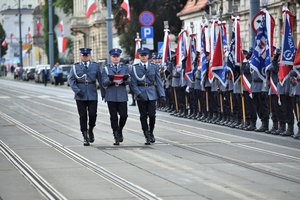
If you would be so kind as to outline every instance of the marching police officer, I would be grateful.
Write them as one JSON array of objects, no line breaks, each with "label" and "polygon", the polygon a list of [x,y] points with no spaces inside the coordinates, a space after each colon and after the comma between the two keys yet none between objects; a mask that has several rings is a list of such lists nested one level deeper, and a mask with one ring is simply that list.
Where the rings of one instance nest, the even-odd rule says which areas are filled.
[{"label": "marching police officer", "polygon": [[[111,127],[112,128],[115,141],[114,145],[119,145],[120,142],[123,142],[123,136],[122,131],[125,124],[128,116],[127,111],[127,106],[128,96],[126,86],[129,82],[129,69],[127,65],[120,63],[120,56],[122,52],[119,48],[114,48],[109,51],[111,62],[113,64],[109,64],[104,67],[102,73],[102,81],[103,86],[106,90],[105,95],[105,99],[107,102],[110,115]],[[118,112],[121,118],[118,120]]]},{"label": "marching police officer", "polygon": [[[96,124],[98,98],[96,80],[101,84],[101,75],[100,66],[95,62],[90,61],[90,54],[92,49],[88,48],[80,48],[81,57],[81,62],[75,63],[71,69],[70,73],[68,77],[68,81],[71,87],[75,94],[75,98],[79,115],[80,123],[80,127],[83,137],[84,141],[83,142],[84,146],[88,146],[94,142],[94,138],[93,129]],[[89,128],[87,128],[87,123],[89,124]],[[89,122],[87,121],[89,117]]]},{"label": "marching police officer", "polygon": [[[136,98],[140,114],[140,120],[143,132],[146,139],[146,145],[150,145],[150,143],[155,143],[155,138],[153,132],[155,124],[156,106],[156,101],[159,97],[163,101],[165,101],[165,94],[159,72],[158,66],[148,61],[149,49],[145,48],[138,49],[139,57],[141,63],[133,65],[131,73],[131,80],[130,84],[133,90],[136,95]],[[147,120],[149,116],[149,125]]]}]

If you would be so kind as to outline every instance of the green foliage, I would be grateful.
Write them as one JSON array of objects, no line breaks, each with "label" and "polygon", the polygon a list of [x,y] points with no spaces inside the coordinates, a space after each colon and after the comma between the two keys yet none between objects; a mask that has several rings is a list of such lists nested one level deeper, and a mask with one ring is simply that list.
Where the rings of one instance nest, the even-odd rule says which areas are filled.
[{"label": "green foliage", "polygon": [[[48,10],[48,0],[45,0],[45,4],[42,9],[43,23],[43,28],[45,47],[46,48],[45,50],[48,57],[48,61],[50,62],[49,55],[49,20],[48,15],[49,17]],[[56,35],[54,33],[54,28],[57,23],[58,25],[58,16],[54,14],[54,5],[56,1],[57,0],[52,0],[53,2],[52,6],[53,14],[53,28],[52,33],[53,31],[54,45],[53,43],[54,49],[54,63],[58,62],[58,50],[57,45],[58,47]]]},{"label": "green foliage", "polygon": [[54,6],[62,8],[63,12],[67,15],[69,15],[73,13],[73,0],[56,0],[56,3],[55,1]]},{"label": "green foliage", "polygon": [[[134,55],[135,41],[134,41],[137,32],[140,32],[139,16],[141,12],[145,11],[149,11],[153,12],[155,16],[154,31],[154,49],[157,49],[157,44],[159,41],[163,41],[164,31],[164,26],[163,21],[169,21],[169,28],[171,33],[176,35],[180,32],[181,28],[181,21],[176,15],[183,8],[187,1],[188,0],[159,0],[161,1],[153,0],[142,1],[140,0],[130,0],[131,19],[129,22],[126,17],[126,11],[120,7],[123,0],[118,0],[116,4],[113,4],[113,11],[115,26],[120,37],[120,43],[121,47],[125,49],[126,52],[132,56]],[[102,0],[102,4],[106,5],[106,0]]]},{"label": "green foliage", "polygon": [[3,28],[1,22],[0,25],[0,42],[1,48],[0,46],[1,50],[1,57],[5,55],[8,47],[7,46],[3,47],[2,44],[2,43],[5,39],[6,38],[6,34]]}]

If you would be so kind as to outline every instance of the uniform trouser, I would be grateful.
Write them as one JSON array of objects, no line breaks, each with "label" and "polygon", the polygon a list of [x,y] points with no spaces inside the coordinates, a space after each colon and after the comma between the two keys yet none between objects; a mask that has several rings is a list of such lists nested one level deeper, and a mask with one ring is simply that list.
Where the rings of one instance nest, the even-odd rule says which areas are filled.
[{"label": "uniform trouser", "polygon": [[195,89],[191,88],[190,89],[189,96],[188,101],[189,99],[190,113],[191,114],[193,114],[198,112],[198,104],[197,106],[198,102],[197,101]]},{"label": "uniform trouser", "polygon": [[252,121],[252,122],[256,123],[257,119],[257,116],[254,103],[253,99],[249,96],[249,92],[248,91],[244,91],[243,94],[244,94],[245,104],[246,120],[248,122]]},{"label": "uniform trouser", "polygon": [[179,109],[183,109],[185,112],[186,108],[186,99],[185,101],[186,91],[185,93],[186,86],[182,86],[184,87],[176,87],[176,90],[178,102]]},{"label": "uniform trouser", "polygon": [[269,119],[269,108],[268,103],[269,105],[268,96],[266,92],[259,92],[257,93],[253,93],[253,100],[256,112],[261,120],[262,121],[268,121]]},{"label": "uniform trouser", "polygon": [[214,108],[214,95],[212,91],[211,93],[211,89],[212,88],[208,87],[206,88],[205,89],[205,95],[206,109],[209,117],[212,117],[213,116]]},{"label": "uniform trouser", "polygon": [[54,79],[55,85],[58,85],[59,81],[59,77],[58,76],[54,76]]},{"label": "uniform trouser", "polygon": [[[89,127],[94,127],[96,122],[97,114],[97,105],[98,101],[94,100],[95,101],[86,101],[76,100],[77,107],[79,115],[80,124],[80,128],[81,132],[87,131],[87,122],[89,125]],[[89,118],[89,123],[88,121]]]},{"label": "uniform trouser", "polygon": [[167,87],[169,88],[165,88],[166,99],[166,103],[169,109],[170,108],[171,108],[174,103],[173,102],[172,91],[173,93],[172,88],[173,87]]},{"label": "uniform trouser", "polygon": [[195,100],[197,104],[197,108],[198,112],[202,113],[206,112],[205,107],[204,92],[199,89],[195,89]]},{"label": "uniform trouser", "polygon": [[232,94],[234,95],[233,102],[233,113],[237,121],[239,122],[241,121],[243,116],[242,109],[242,103],[241,94],[237,93],[234,93],[236,94]]},{"label": "uniform trouser", "polygon": [[[125,125],[128,116],[127,111],[127,101],[123,102],[113,102],[109,101],[107,102],[110,115],[110,119],[111,125],[112,130],[115,131],[122,130]],[[118,118],[118,113],[120,117],[120,119],[118,119]]]},{"label": "uniform trouser", "polygon": [[[155,124],[156,110],[156,102],[155,100],[141,101],[138,100],[137,102],[140,115],[140,120],[143,132],[150,131],[152,134],[154,129]],[[147,120],[149,116],[149,126]]]},{"label": "uniform trouser", "polygon": [[297,126],[300,127],[300,96],[298,95],[297,94],[294,98],[294,111],[296,115],[297,122]]},{"label": "uniform trouser", "polygon": [[228,91],[223,91],[222,93],[222,97],[223,103],[222,101],[223,107],[223,113],[225,116],[229,116],[230,114],[230,92]]},{"label": "uniform trouser", "polygon": [[293,106],[291,106],[293,102],[292,101],[292,97],[288,96],[290,95],[280,95],[281,106],[279,106],[279,114],[280,112],[279,118],[279,122],[291,124],[291,125],[294,124]]},{"label": "uniform trouser", "polygon": [[273,122],[273,124],[276,123],[278,123],[279,117],[279,115],[281,115],[279,107],[280,107],[278,103],[278,96],[274,94],[272,94],[271,96],[270,94],[271,102],[271,118]]}]

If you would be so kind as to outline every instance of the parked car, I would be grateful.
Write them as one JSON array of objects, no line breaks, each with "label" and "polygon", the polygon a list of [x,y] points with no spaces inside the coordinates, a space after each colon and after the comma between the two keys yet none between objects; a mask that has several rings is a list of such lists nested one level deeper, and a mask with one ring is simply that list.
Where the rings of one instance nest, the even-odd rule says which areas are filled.
[{"label": "parked car", "polygon": [[46,68],[48,76],[46,81],[48,81],[46,82],[50,81],[50,65],[37,65],[35,71],[35,82],[40,83],[44,83],[45,79],[44,81],[44,71]]},{"label": "parked car", "polygon": [[34,80],[35,72],[35,67],[33,66],[27,66],[29,67],[24,67],[23,76],[22,74],[22,79],[26,81],[33,80]]}]

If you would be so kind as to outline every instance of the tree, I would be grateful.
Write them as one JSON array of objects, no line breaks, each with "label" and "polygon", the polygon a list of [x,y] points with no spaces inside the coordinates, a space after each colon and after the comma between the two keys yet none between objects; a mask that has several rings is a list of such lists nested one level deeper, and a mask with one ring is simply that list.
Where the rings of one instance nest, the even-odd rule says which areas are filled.
[{"label": "tree", "polygon": [[[161,1],[153,0],[144,1],[138,0],[130,0],[131,19],[129,22],[126,17],[126,11],[120,7],[123,0],[118,0],[116,4],[113,4],[113,10],[115,27],[120,38],[120,43],[121,47],[125,49],[126,53],[130,54],[132,57],[134,54],[135,43],[134,39],[136,36],[136,32],[140,32],[139,16],[141,12],[146,11],[144,10],[150,11],[155,14],[154,33],[154,49],[157,49],[157,44],[159,41],[163,41],[164,31],[164,26],[163,21],[169,21],[169,28],[171,33],[176,35],[180,32],[181,28],[181,21],[176,15],[184,6],[188,0],[159,0]],[[106,0],[102,0],[102,4],[106,5]]]},{"label": "tree", "polygon": [[[48,57],[49,62],[50,61],[49,56],[49,22],[48,15],[49,17],[48,10],[48,0],[45,0],[45,3],[42,9],[42,14],[44,22],[43,24],[44,40],[46,49],[45,50]],[[54,63],[58,62],[58,49],[56,48],[55,47],[57,47],[57,39],[55,34],[54,33],[54,29],[53,31],[52,29],[54,36],[53,34],[54,42]],[[53,12],[53,29],[58,22],[58,16],[54,14],[54,5],[56,1],[57,0],[53,0],[52,8]]]},{"label": "tree", "polygon": [[0,24],[0,38],[1,52],[0,58],[5,55],[8,47],[7,48],[7,44],[6,46],[2,46],[2,42],[5,41],[6,35],[6,34],[3,28],[1,22]]},{"label": "tree", "polygon": [[73,0],[56,0],[56,3],[55,1],[54,6],[61,8],[62,8],[63,12],[67,15],[69,15],[73,13]]}]

